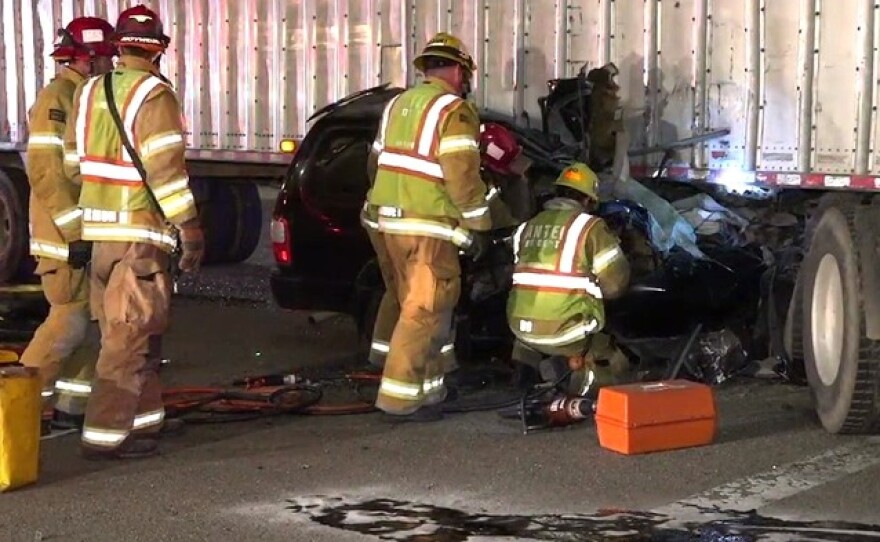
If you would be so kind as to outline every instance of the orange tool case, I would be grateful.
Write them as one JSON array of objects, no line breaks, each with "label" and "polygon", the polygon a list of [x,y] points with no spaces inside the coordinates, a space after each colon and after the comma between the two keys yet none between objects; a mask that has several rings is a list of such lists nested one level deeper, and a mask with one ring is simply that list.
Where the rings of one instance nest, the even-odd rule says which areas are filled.
[{"label": "orange tool case", "polygon": [[600,390],[595,416],[600,446],[627,455],[685,448],[709,444],[714,440],[717,429],[716,409],[713,390],[709,386],[684,380],[665,381],[604,387]]}]

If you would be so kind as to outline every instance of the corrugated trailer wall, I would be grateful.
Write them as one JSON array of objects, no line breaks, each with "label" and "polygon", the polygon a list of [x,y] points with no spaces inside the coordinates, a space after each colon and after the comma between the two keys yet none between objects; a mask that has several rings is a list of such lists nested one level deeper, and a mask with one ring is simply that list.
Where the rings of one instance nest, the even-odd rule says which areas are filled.
[{"label": "corrugated trailer wall", "polygon": [[[191,133],[190,147],[204,149],[275,151],[284,137],[301,137],[308,128],[306,118],[317,109],[349,93],[386,81],[400,86],[417,80],[410,60],[434,32],[447,29],[463,37],[480,65],[474,97],[480,106],[514,116],[521,124],[541,125],[537,99],[546,93],[546,79],[576,74],[583,64],[593,68],[611,60],[617,64],[632,147],[669,142],[717,128],[731,128],[731,135],[680,155],[682,166],[861,174],[880,173],[880,157],[875,146],[880,130],[876,108],[880,9],[868,0],[146,0],[163,17],[173,44],[162,68],[178,87]],[[0,0],[3,17],[0,64],[7,86],[0,113],[0,140],[15,143],[25,140],[25,114],[39,88],[55,71],[49,57],[56,28],[76,15],[101,15],[114,22],[120,10],[138,2],[115,0]]]}]

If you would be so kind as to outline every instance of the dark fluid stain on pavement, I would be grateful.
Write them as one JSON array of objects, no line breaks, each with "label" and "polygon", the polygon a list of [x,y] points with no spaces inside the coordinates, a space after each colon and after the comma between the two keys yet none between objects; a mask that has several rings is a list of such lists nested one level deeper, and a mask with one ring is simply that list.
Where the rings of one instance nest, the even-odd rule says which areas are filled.
[{"label": "dark fluid stain on pavement", "polygon": [[471,513],[451,508],[389,499],[353,501],[337,497],[314,497],[289,500],[288,510],[306,516],[312,521],[325,526],[376,537],[380,539],[407,542],[466,542],[472,537],[490,537],[545,541],[606,541],[709,542],[758,542],[764,540],[781,540],[855,542],[880,540],[880,526],[838,522],[796,522],[759,516],[753,512],[726,512],[717,510],[704,510],[708,516],[724,518],[705,524],[662,527],[676,519],[653,513],[643,512],[604,511],[591,515],[499,515]]}]

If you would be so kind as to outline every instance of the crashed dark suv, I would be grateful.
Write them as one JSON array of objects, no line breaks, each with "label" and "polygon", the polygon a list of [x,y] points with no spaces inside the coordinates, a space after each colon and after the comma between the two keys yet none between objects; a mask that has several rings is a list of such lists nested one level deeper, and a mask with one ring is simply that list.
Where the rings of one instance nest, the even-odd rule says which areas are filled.
[{"label": "crashed dark suv", "polygon": [[[386,102],[403,90],[385,85],[354,94],[317,112],[313,117],[318,119],[303,140],[295,154],[275,206],[271,228],[271,237],[277,268],[270,280],[273,296],[280,307],[296,310],[343,312],[354,317],[366,343],[383,290],[383,286],[372,248],[358,218],[369,184],[366,172],[366,160]],[[505,333],[506,327],[483,295],[479,308],[495,316],[491,342],[497,342],[495,335]],[[469,349],[476,338],[474,332],[464,332],[457,346],[458,351]],[[470,306],[459,322],[471,322],[479,309]],[[504,284],[494,287],[495,293],[506,291],[508,276],[498,278]],[[463,262],[463,269],[472,269],[467,262]],[[504,254],[496,254],[495,258],[505,258]]]},{"label": "crashed dark suv", "polygon": [[274,256],[278,267],[271,279],[271,287],[274,298],[281,307],[299,310],[343,312],[358,316],[360,312],[355,294],[356,279],[374,255],[368,239],[359,222],[359,215],[369,184],[366,172],[366,161],[385,103],[402,89],[380,87],[361,92],[326,107],[312,116],[317,120],[297,149],[276,202],[271,229]]},{"label": "crashed dark suv", "polygon": [[[356,93],[315,113],[315,122],[295,154],[275,206],[271,234],[277,268],[271,276],[271,288],[277,304],[288,309],[350,313],[358,324],[363,348],[367,346],[383,286],[370,243],[358,219],[368,186],[366,161],[386,101],[403,90],[385,85]],[[681,249],[668,251],[634,250],[629,240],[651,240],[651,219],[645,208],[631,201],[612,200],[601,204],[599,212],[619,235],[635,269],[629,294],[606,305],[608,316],[607,329],[636,360],[673,359],[685,338],[700,330],[730,328],[732,320],[747,328],[755,321],[764,266],[758,248],[700,245],[709,258],[699,260]],[[552,195],[552,182],[559,171],[578,156],[586,156],[582,143],[590,104],[581,86],[572,87],[572,79],[548,81],[549,96],[541,100],[543,130],[524,129],[505,117],[482,112],[482,122],[498,122],[514,132],[533,164],[528,174],[532,189],[530,207],[536,210]],[[511,341],[504,310],[513,264],[509,244],[502,239],[511,232],[498,232],[498,240],[488,257],[476,263],[462,259],[462,293],[456,313],[456,357],[468,360],[478,347],[505,348]],[[570,134],[567,144],[548,130],[548,119],[556,119]],[[693,187],[676,187],[689,195],[699,191]]]}]

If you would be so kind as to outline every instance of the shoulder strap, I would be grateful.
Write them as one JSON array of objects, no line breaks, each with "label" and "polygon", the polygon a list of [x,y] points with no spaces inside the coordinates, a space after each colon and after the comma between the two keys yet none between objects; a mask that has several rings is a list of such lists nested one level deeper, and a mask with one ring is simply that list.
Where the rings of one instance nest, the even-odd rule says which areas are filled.
[{"label": "shoulder strap", "polygon": [[128,152],[134,165],[138,171],[142,179],[146,182],[146,171],[140,158],[127,135],[124,124],[115,101],[115,97],[112,84],[112,71],[103,75],[105,95],[110,113],[118,129],[123,145]]},{"label": "shoulder strap", "polygon": [[112,83],[112,71],[103,75],[105,96],[110,113],[116,125],[120,135],[122,143],[128,152],[133,164],[139,173],[143,181],[146,188],[146,192],[159,212],[162,212],[161,206],[155,197],[147,181],[147,176],[145,168],[140,157],[134,148],[127,134],[115,100]]}]

